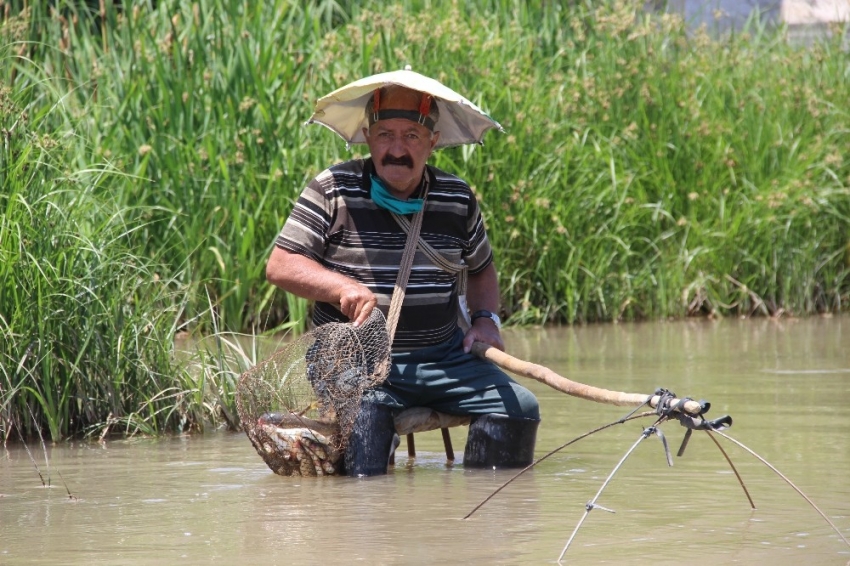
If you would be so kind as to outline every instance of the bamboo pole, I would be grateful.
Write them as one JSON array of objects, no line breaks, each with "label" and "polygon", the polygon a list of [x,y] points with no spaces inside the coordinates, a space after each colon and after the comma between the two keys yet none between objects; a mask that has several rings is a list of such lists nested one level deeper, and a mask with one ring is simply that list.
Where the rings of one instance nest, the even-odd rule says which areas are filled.
[{"label": "bamboo pole", "polygon": [[[620,392],[608,390],[572,381],[543,366],[518,359],[502,351],[481,342],[475,342],[470,351],[482,358],[490,361],[505,370],[520,376],[536,380],[569,395],[594,402],[619,406],[639,406],[646,403],[648,395],[644,394]],[[700,404],[695,401],[686,401],[683,407],[683,412],[692,416],[699,415],[702,409]],[[652,408],[656,408],[660,399],[659,395],[654,395],[649,398],[649,404]],[[672,399],[671,406],[677,404],[680,399]]]}]

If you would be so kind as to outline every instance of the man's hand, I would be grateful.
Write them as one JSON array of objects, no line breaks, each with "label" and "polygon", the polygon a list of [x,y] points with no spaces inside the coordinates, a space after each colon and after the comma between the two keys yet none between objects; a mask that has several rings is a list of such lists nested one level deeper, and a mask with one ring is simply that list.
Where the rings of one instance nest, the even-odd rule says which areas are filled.
[{"label": "man's hand", "polygon": [[337,305],[341,313],[357,326],[364,323],[377,303],[375,295],[365,286],[352,279],[341,274],[327,269],[315,261],[302,255],[287,251],[279,247],[274,247],[267,265],[266,273],[268,281],[286,291],[308,299]]},{"label": "man's hand", "polygon": [[340,288],[339,302],[341,312],[352,321],[355,327],[359,326],[367,320],[372,310],[377,304],[377,298],[368,288],[361,284],[352,281],[351,283]]},{"label": "man's hand", "polygon": [[[468,307],[470,312],[475,312],[481,310],[487,310],[491,312],[498,312],[499,298],[499,293],[496,269],[492,262],[485,269],[478,273],[469,275],[467,290]],[[468,353],[474,341],[479,341],[504,351],[504,345],[498,328],[493,320],[489,318],[481,317],[473,321],[471,328],[466,334],[463,343],[464,351]]]},{"label": "man's hand", "polygon": [[469,352],[472,346],[473,342],[478,341],[487,344],[500,350],[504,351],[504,344],[500,334],[499,330],[494,321],[488,318],[482,317],[476,319],[466,334],[463,341],[463,348],[465,353]]}]

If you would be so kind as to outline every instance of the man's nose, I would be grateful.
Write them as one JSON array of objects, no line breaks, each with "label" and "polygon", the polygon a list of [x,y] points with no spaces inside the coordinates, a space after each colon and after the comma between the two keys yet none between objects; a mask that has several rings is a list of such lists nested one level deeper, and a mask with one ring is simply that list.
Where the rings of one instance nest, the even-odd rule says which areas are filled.
[{"label": "man's nose", "polygon": [[404,139],[400,136],[394,136],[392,139],[387,152],[394,156],[404,156],[407,152],[405,148]]}]

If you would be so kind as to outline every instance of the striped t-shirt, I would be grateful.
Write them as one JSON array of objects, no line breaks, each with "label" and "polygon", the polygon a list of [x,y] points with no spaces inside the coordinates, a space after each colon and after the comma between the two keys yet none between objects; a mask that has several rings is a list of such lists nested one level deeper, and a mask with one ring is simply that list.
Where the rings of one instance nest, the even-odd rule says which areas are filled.
[{"label": "striped t-shirt", "polygon": [[[302,192],[276,241],[276,246],[312,259],[329,269],[350,277],[365,285],[376,295],[379,308],[387,315],[407,237],[388,211],[378,207],[370,197],[371,179],[374,169],[370,159],[357,159],[336,165],[320,173]],[[447,259],[455,263],[465,262],[471,275],[481,272],[492,262],[492,252],[476,200],[469,186],[457,177],[427,165],[430,182],[420,236]],[[451,338],[456,330],[458,309],[456,283],[458,277],[435,266],[420,250],[416,251],[393,344],[393,351],[412,350],[441,343]],[[346,317],[330,304],[317,302],[313,316],[314,324],[319,325],[333,321],[347,322]]]}]

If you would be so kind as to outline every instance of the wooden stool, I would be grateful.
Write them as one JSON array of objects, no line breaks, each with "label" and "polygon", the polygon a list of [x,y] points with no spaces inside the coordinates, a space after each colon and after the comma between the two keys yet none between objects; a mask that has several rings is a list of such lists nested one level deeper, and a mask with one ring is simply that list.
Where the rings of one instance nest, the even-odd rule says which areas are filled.
[{"label": "wooden stool", "polygon": [[[450,434],[448,429],[452,427],[469,425],[470,417],[444,414],[425,407],[414,407],[405,410],[395,417],[396,432],[401,436],[406,436],[407,440],[408,456],[412,458],[415,457],[415,448],[414,433],[441,429],[447,460],[452,463],[455,459]],[[389,464],[394,464],[395,456],[393,453]]]}]

